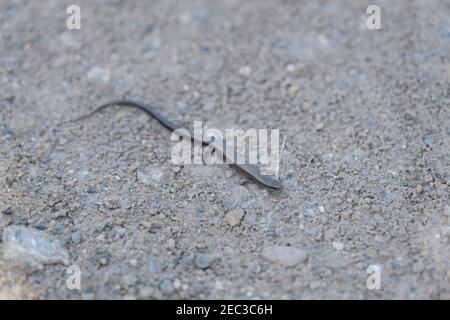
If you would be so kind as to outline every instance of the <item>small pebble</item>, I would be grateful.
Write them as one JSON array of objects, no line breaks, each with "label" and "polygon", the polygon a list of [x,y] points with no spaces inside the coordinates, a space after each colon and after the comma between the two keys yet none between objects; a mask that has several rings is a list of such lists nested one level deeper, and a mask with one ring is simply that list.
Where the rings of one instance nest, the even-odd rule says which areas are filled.
[{"label": "small pebble", "polygon": [[72,243],[74,243],[76,245],[80,244],[82,241],[82,236],[80,232],[74,232],[76,233],[72,234],[71,239]]},{"label": "small pebble", "polygon": [[244,66],[239,69],[239,73],[240,75],[245,77],[249,77],[251,73],[251,68],[248,66]]},{"label": "small pebble", "polygon": [[13,210],[12,207],[8,207],[6,208],[1,212],[6,215],[10,215],[13,214]]},{"label": "small pebble", "polygon": [[232,227],[233,227],[239,224],[244,216],[245,214],[244,210],[238,208],[231,211],[226,214],[224,220]]},{"label": "small pebble", "polygon": [[181,288],[182,284],[180,280],[179,279],[175,279],[173,283],[175,289],[177,289],[177,290]]},{"label": "small pebble", "polygon": [[43,230],[42,231],[47,229],[47,226],[46,226],[42,224],[39,224],[35,226],[35,229],[39,230]]},{"label": "small pebble", "polygon": [[65,210],[61,210],[57,211],[54,215],[54,217],[58,219],[58,218],[62,218],[66,217],[67,213],[67,211]]},{"label": "small pebble", "polygon": [[415,189],[416,194],[420,194],[424,191],[423,190],[422,184],[421,186],[420,184],[416,186]]},{"label": "small pebble", "polygon": [[320,123],[322,122],[318,123],[315,125],[315,130],[317,131],[321,131],[323,130],[325,126],[324,123]]},{"label": "small pebble", "polygon": [[168,247],[173,249],[173,247],[174,249],[176,245],[176,241],[172,238],[171,238],[167,240],[167,245]]},{"label": "small pebble", "polygon": [[211,255],[207,254],[198,254],[195,259],[195,264],[197,268],[202,269],[207,269],[212,263],[214,259],[215,258]]},{"label": "small pebble", "polygon": [[285,246],[271,245],[273,246],[268,246],[263,249],[261,253],[262,257],[269,261],[277,263],[286,266],[294,266],[303,262],[307,260],[307,253],[301,249],[289,246]]},{"label": "small pebble", "polygon": [[176,166],[174,166],[171,168],[174,173],[179,173],[180,171],[180,167]]},{"label": "small pebble", "polygon": [[57,264],[61,263],[65,265],[69,265],[70,256],[61,244],[55,239],[46,233],[42,231],[22,226],[10,226],[4,230],[2,238],[3,240],[3,252],[5,258],[18,262],[30,262],[46,264]]},{"label": "small pebble", "polygon": [[335,249],[339,251],[343,250],[344,246],[345,245],[341,242],[338,242],[334,241],[333,240],[332,245]]},{"label": "small pebble", "polygon": [[108,263],[108,259],[105,257],[103,257],[99,259],[99,264],[102,266],[106,266]]},{"label": "small pebble", "polygon": [[289,72],[294,72],[296,70],[296,66],[293,64],[287,64],[286,66],[286,70]]},{"label": "small pebble", "polygon": [[137,172],[137,177],[139,182],[147,186],[155,186],[159,184],[163,178],[164,174],[164,172],[158,168],[154,167],[152,168],[146,168]]},{"label": "small pebble", "polygon": [[169,295],[174,292],[175,288],[174,289],[173,283],[172,281],[168,279],[164,279],[160,284],[160,289],[164,294]]},{"label": "small pebble", "polygon": [[226,170],[225,174],[227,178],[229,178],[233,176],[234,174],[235,173],[231,170]]},{"label": "small pebble", "polygon": [[135,267],[135,265],[136,267],[138,263],[137,259],[131,259],[129,262],[131,266]]}]

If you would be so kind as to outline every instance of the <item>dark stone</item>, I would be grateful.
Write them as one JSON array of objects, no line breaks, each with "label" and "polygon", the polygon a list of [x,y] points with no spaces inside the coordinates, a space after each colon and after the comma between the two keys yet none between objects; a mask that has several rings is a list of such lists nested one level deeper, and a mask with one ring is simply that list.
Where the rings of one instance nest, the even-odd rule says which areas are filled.
[{"label": "dark stone", "polygon": [[8,207],[6,208],[1,212],[6,215],[10,215],[13,214],[13,210],[12,207]]}]

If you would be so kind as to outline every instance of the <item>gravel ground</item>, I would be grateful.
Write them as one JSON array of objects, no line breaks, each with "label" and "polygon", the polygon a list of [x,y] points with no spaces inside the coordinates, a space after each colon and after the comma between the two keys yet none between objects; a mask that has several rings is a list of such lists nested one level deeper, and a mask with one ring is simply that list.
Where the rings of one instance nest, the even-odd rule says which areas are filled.
[{"label": "gravel ground", "polygon": [[[0,2],[0,221],[0,298],[139,299],[217,298],[282,299],[378,299],[419,298],[450,299],[450,21],[450,5],[444,1],[263,1],[259,0],[193,1],[47,1],[5,0]],[[59,124],[84,114],[104,101],[125,97],[150,102],[169,118],[185,124],[201,119],[211,128],[279,128],[286,140],[279,174],[284,188],[280,192],[263,189],[228,166],[188,165],[178,168],[169,163],[172,146],[169,132],[135,109],[109,110],[78,123]],[[376,3],[381,7],[382,31],[366,29],[366,6]],[[66,29],[66,6],[75,2],[81,7],[82,30]],[[381,267],[381,289],[371,291],[366,286],[370,264]],[[81,290],[66,287],[68,265],[77,265],[81,272]]]}]

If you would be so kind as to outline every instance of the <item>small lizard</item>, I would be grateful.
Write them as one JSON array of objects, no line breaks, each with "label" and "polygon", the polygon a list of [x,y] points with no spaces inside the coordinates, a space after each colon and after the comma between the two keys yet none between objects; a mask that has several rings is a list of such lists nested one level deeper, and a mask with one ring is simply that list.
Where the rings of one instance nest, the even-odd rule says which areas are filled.
[{"label": "small lizard", "polygon": [[[177,130],[178,127],[159,113],[159,111],[144,103],[130,100],[115,100],[102,105],[90,113],[86,115],[68,122],[77,122],[85,119],[111,106],[125,106],[137,108],[145,112],[154,118],[165,127],[171,131],[175,131],[182,136],[189,139],[193,142],[196,141],[202,143],[202,145],[208,145],[212,142],[197,139],[191,135],[187,136]],[[215,150],[235,166],[245,174],[266,187],[273,189],[282,189],[282,186],[280,182],[267,176],[262,175],[258,166],[253,164],[240,164],[234,163],[234,160],[225,152],[216,146],[215,145]]]}]

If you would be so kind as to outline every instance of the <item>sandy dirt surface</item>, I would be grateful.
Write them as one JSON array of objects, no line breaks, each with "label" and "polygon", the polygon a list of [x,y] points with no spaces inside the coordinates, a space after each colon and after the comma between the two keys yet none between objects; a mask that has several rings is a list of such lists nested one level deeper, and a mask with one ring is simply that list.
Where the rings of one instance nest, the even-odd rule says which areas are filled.
[{"label": "sandy dirt surface", "polygon": [[[138,299],[219,298],[279,299],[450,298],[450,4],[445,1],[236,1],[49,1],[1,0],[0,4],[0,194],[0,298]],[[172,165],[170,133],[154,120],[135,109],[112,109],[78,123],[59,124],[85,114],[104,101],[125,97],[149,102],[174,122],[189,124],[202,119],[209,128],[278,128],[285,140],[280,171],[281,191],[266,190],[227,165]],[[20,233],[59,243],[60,247],[47,245],[33,263],[15,255],[21,244],[14,242]],[[366,7],[371,4],[380,5],[382,30],[366,29]],[[66,29],[67,5],[80,5],[82,30]],[[381,289],[369,291],[367,284],[369,266],[380,266]],[[79,266],[82,289],[69,290],[67,283],[69,265]]]}]

